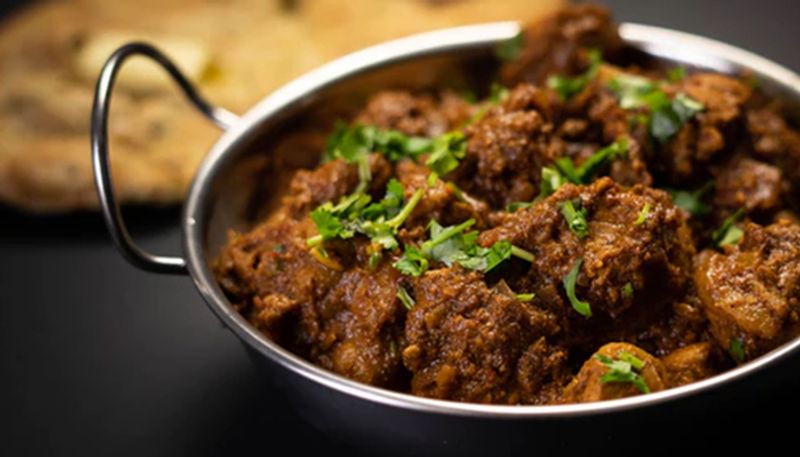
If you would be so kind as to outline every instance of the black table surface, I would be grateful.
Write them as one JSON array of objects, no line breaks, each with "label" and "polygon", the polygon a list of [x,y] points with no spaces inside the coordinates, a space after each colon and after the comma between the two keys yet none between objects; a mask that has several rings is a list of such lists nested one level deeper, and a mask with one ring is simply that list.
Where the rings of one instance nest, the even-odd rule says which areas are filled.
[{"label": "black table surface", "polygon": [[[233,455],[253,451],[266,455],[266,446],[293,445],[299,451],[331,450],[338,447],[302,422],[282,399],[258,379],[239,341],[221,326],[196,293],[189,279],[144,273],[128,265],[113,248],[99,215],[91,213],[65,216],[33,216],[0,207],[0,425],[0,455]],[[607,0],[618,19],[670,27],[713,37],[756,52],[795,70],[800,70],[798,21],[800,17],[800,1],[769,1]],[[159,253],[179,254],[178,209],[129,209],[125,213],[136,239],[145,247]],[[737,413],[753,417],[767,417],[783,405],[800,405],[800,389],[789,389],[779,392],[752,392],[757,401],[746,402]],[[11,9],[17,1],[0,3],[0,14]],[[800,367],[785,376],[800,382]],[[722,418],[709,416],[709,425]]]}]

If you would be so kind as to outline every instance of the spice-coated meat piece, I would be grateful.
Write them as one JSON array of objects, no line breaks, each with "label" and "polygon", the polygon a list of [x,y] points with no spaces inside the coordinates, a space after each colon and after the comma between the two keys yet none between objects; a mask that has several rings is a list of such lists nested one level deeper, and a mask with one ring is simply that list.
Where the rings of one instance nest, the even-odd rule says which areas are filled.
[{"label": "spice-coated meat piece", "polygon": [[407,317],[405,333],[408,345],[403,352],[404,365],[412,372],[411,393],[436,398],[485,403],[515,403],[536,401],[541,388],[552,382],[562,381],[566,354],[539,339],[557,331],[554,316],[530,304],[517,300],[508,288],[489,288],[479,274],[456,267],[429,271],[416,282],[414,289],[416,304]]},{"label": "spice-coated meat piece", "polygon": [[766,227],[746,222],[743,237],[738,245],[724,247],[724,252],[709,250],[703,251],[697,258],[694,278],[704,311],[709,321],[711,333],[721,348],[728,350],[735,361],[740,362],[751,359],[772,349],[796,333],[800,316],[800,226],[786,222],[779,222]]},{"label": "spice-coated meat piece", "polygon": [[[606,178],[602,178],[587,186],[564,185],[552,195],[529,208],[517,211],[500,226],[482,233],[478,243],[488,246],[499,240],[507,240],[533,253],[533,261],[528,271],[519,281],[519,289],[533,291],[545,302],[558,309],[561,315],[584,319],[572,307],[562,284],[564,277],[582,260],[574,291],[577,297],[590,303],[592,314],[618,317],[630,307],[644,306],[656,311],[662,306],[682,296],[688,283],[691,260],[694,249],[685,216],[664,192],[638,185],[627,189]],[[584,211],[587,228],[583,238],[571,230],[562,210],[568,202]]]}]

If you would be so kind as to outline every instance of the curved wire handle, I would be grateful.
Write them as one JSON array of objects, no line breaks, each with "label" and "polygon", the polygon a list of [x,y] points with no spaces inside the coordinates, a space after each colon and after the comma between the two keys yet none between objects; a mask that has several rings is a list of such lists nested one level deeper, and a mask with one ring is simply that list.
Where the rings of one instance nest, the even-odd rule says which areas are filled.
[{"label": "curved wire handle", "polygon": [[144,270],[161,273],[182,274],[187,272],[184,258],[153,255],[139,248],[132,239],[122,218],[120,208],[115,196],[111,178],[108,149],[108,111],[113,87],[118,71],[125,60],[134,55],[142,55],[148,57],[161,65],[175,81],[191,103],[220,128],[227,129],[239,119],[236,115],[222,108],[212,106],[204,100],[194,87],[167,57],[151,45],[136,42],[125,45],[114,52],[104,65],[97,83],[91,118],[91,137],[92,161],[97,191],[105,221],[114,243],[123,256],[134,265]]}]

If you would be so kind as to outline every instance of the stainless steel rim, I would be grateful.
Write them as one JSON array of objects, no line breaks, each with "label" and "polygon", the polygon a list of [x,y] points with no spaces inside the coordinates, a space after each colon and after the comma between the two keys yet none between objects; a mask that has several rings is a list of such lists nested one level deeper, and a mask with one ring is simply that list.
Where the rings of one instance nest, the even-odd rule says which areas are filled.
[{"label": "stainless steel rim", "polygon": [[[249,129],[290,105],[303,99],[304,95],[355,74],[391,63],[431,54],[488,46],[514,36],[520,27],[514,22],[500,22],[474,26],[460,27],[417,35],[372,47],[338,59],[289,83],[256,105],[219,139],[201,165],[190,190],[183,217],[184,248],[189,272],[197,288],[209,306],[220,319],[250,346],[281,366],[324,386],[366,401],[417,411],[466,417],[508,419],[554,419],[614,412],[653,405],[698,393],[754,373],[786,356],[800,347],[800,337],[745,365],[700,382],[647,395],[594,403],[544,406],[518,406],[484,405],[429,399],[391,391],[355,382],[318,367],[282,348],[262,335],[231,307],[206,264],[203,248],[203,223],[206,209],[204,203],[208,195],[208,185],[217,170],[226,151],[236,147]],[[747,51],[707,38],[657,27],[627,23],[620,26],[620,34],[630,44],[656,56],[678,58],[686,62],[712,67],[723,72],[748,67],[759,75],[789,90],[800,100],[800,76],[777,64]]]}]

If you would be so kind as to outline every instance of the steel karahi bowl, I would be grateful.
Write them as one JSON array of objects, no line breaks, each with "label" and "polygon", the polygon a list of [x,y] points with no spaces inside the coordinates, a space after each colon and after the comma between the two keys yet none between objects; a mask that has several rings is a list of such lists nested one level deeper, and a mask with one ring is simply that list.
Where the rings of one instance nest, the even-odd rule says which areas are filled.
[{"label": "steel karahi bowl", "polygon": [[[92,153],[98,191],[105,218],[117,248],[136,267],[160,273],[188,274],[213,313],[245,344],[253,358],[297,406],[297,411],[313,424],[341,440],[381,454],[404,453],[447,455],[502,454],[520,450],[527,453],[556,448],[593,447],[622,433],[627,441],[645,440],[653,425],[671,421],[676,428],[687,415],[701,416],[709,405],[736,397],[738,380],[760,371],[758,378],[769,379],[768,372],[800,353],[800,338],[740,367],[694,384],[646,395],[596,403],[543,406],[509,406],[473,404],[427,399],[361,384],[315,366],[265,337],[234,309],[218,285],[210,267],[230,228],[246,228],[253,223],[252,201],[269,193],[269,182],[253,170],[266,153],[327,106],[353,100],[382,88],[445,85],[455,77],[478,77],[499,64],[491,54],[497,44],[518,34],[518,23],[500,22],[440,30],[391,41],[342,57],[283,86],[240,117],[206,102],[166,57],[149,45],[136,43],[122,47],[109,59],[98,81],[92,121]],[[193,104],[225,131],[204,159],[190,188],[182,214],[183,258],[150,255],[136,246],[126,230],[111,187],[106,130],[108,106],[115,75],[126,58],[136,54],[153,58],[169,72]],[[784,67],[739,48],[691,34],[651,26],[625,23],[618,30],[632,52],[666,62],[732,74],[747,72],[753,75],[766,93],[784,100],[795,120],[800,119],[800,76]]]}]

